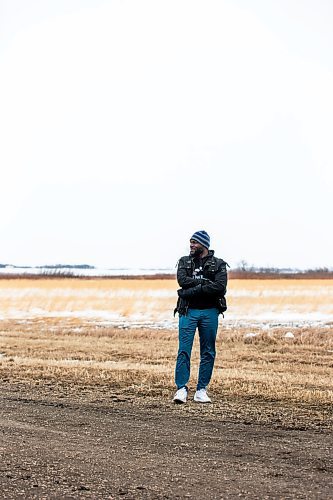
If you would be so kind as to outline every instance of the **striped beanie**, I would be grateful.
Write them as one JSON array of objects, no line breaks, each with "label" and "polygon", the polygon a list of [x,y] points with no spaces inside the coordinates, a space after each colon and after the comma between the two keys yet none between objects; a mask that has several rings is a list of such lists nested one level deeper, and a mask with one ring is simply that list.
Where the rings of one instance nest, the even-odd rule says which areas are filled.
[{"label": "striped beanie", "polygon": [[194,233],[190,239],[192,239],[196,241],[207,248],[208,249],[210,245],[210,238],[207,232],[203,230],[202,230]]}]

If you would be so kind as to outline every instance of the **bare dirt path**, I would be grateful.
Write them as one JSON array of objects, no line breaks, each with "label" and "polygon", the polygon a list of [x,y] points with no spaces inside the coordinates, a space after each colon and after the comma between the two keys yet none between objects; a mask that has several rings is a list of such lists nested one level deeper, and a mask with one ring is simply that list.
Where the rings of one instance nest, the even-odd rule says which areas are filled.
[{"label": "bare dirt path", "polygon": [[1,385],[1,401],[0,424],[1,469],[0,484],[1,498],[143,498],[285,498],[333,498],[333,439],[329,421],[323,423],[310,418],[312,409],[306,408],[296,415],[291,411],[284,413],[268,404],[260,404],[254,401],[238,402],[217,401],[208,407],[190,402],[185,406],[175,406],[167,400],[110,394],[110,390],[85,389],[71,394],[51,386],[38,389],[18,384],[14,386],[7,382]]}]

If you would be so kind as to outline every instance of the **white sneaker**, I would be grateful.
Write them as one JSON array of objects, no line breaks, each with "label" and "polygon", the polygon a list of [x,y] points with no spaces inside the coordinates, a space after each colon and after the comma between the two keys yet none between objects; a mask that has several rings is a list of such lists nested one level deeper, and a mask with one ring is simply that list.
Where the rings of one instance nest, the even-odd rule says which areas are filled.
[{"label": "white sneaker", "polygon": [[211,400],[207,394],[207,393],[206,389],[202,388],[204,389],[197,390],[194,396],[194,400],[195,402],[204,403],[211,403]]},{"label": "white sneaker", "polygon": [[186,387],[181,387],[183,388],[178,389],[173,399],[174,402],[178,404],[181,404],[186,403],[187,399],[187,391]]}]

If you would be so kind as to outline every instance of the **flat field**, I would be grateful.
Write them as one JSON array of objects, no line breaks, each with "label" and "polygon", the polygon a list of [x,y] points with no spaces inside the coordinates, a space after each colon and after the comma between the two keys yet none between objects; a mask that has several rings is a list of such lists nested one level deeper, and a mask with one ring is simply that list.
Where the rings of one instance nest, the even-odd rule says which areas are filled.
[{"label": "flat field", "polygon": [[[177,284],[171,280],[20,279],[16,280],[0,280],[0,356],[3,440],[1,449],[4,466],[0,483],[3,498],[75,498],[83,496],[91,498],[203,498],[233,498],[241,496],[252,498],[329,498],[332,484],[333,329],[333,280],[229,280],[228,311],[220,321],[217,343],[217,357],[210,391],[214,405],[197,406],[192,400],[199,362],[198,339],[194,345],[189,403],[185,406],[174,406],[171,401],[174,389],[173,376],[177,344],[177,319],[173,318]],[[201,475],[202,471],[209,480],[208,488]]]},{"label": "flat field", "polygon": [[[175,280],[113,279],[0,279],[0,319],[25,319],[48,317],[82,318],[104,321],[109,325],[132,326],[175,327],[177,322],[173,318],[172,312],[175,304],[177,285]],[[227,297],[229,307],[225,320],[250,323],[266,322],[284,324],[294,323],[315,325],[333,321],[333,280],[298,279],[248,280],[233,279],[229,281]]]}]

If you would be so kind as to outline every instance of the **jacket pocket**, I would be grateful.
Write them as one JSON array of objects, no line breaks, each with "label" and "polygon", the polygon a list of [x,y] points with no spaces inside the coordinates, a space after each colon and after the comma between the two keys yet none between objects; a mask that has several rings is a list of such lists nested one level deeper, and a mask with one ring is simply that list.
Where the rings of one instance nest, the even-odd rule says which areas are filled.
[{"label": "jacket pocket", "polygon": [[188,302],[186,299],[179,297],[178,298],[176,306],[176,307],[174,310],[174,317],[178,311],[179,316],[182,316],[187,314],[188,306]]},{"label": "jacket pocket", "polygon": [[219,313],[224,313],[227,309],[227,305],[226,300],[224,296],[220,296],[222,297],[218,297],[217,304],[217,308],[219,311]]}]

